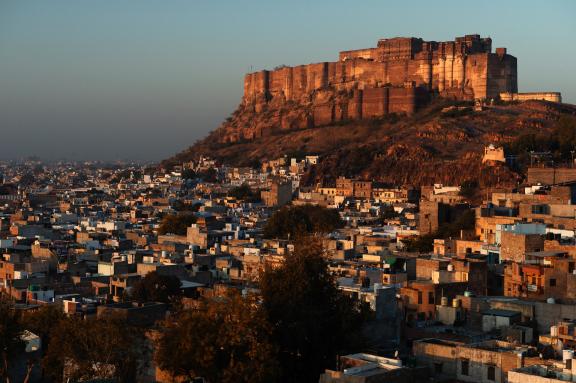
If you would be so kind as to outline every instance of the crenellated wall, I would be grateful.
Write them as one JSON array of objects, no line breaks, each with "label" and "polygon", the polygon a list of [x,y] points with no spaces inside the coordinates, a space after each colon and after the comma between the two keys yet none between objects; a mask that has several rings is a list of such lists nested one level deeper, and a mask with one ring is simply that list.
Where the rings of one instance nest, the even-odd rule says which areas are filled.
[{"label": "crenellated wall", "polygon": [[338,62],[327,62],[294,67],[285,67],[271,71],[262,71],[245,75],[244,103],[254,102],[264,97],[283,97],[287,100],[297,100],[316,90],[330,88],[341,90],[361,89],[386,85],[401,87],[407,82],[412,82],[417,86],[440,93],[450,89],[469,89],[474,98],[497,98],[501,92],[517,92],[517,81],[516,58],[507,54],[505,48],[498,48],[495,53],[491,53],[491,39],[470,35],[447,42],[427,42],[417,38],[396,38],[379,40],[376,48],[372,48],[340,52]]},{"label": "crenellated wall", "polygon": [[500,99],[504,101],[523,101],[540,100],[552,102],[561,103],[562,101],[561,92],[533,92],[529,93],[500,93]]},{"label": "crenellated wall", "polygon": [[517,93],[517,65],[516,58],[508,54],[504,48],[497,48],[495,54],[491,52],[492,42],[490,38],[482,38],[478,35],[467,35],[448,42],[424,41],[419,38],[395,38],[379,40],[375,48],[360,49],[340,52],[338,61],[288,67],[284,66],[271,71],[266,70],[247,74],[244,81],[244,93],[241,109],[245,116],[228,123],[223,140],[251,139],[278,130],[311,127],[352,119],[372,118],[381,117],[391,113],[412,114],[428,101],[431,95],[460,99],[486,99],[497,98],[503,92]]}]

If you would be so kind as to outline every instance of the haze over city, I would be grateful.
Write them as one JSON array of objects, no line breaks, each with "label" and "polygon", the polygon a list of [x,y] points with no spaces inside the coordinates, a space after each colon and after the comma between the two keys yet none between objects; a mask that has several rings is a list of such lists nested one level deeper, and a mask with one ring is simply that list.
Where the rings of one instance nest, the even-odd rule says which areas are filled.
[{"label": "haze over city", "polygon": [[576,81],[571,65],[576,59],[573,39],[576,34],[576,2],[558,1],[543,6],[537,1],[492,1],[465,4],[457,1],[423,2],[413,3],[368,1],[357,4],[334,1],[280,3],[261,1],[237,2],[231,1],[209,2],[172,1],[168,2],[111,0],[89,1],[66,0],[40,1],[3,0],[0,6],[0,159],[9,159],[34,155],[45,159],[160,160],[179,152],[220,125],[239,103],[243,90],[243,77],[247,72],[273,68],[282,64],[291,65],[336,60],[339,50],[373,47],[378,37],[413,36],[441,42],[471,33],[492,37],[494,48],[502,46],[518,59],[519,91],[553,90],[562,92],[564,102],[576,103]]},{"label": "haze over city", "polygon": [[440,383],[463,382],[552,383],[576,382],[576,150],[575,1],[304,1],[0,0],[0,383],[99,383]]}]

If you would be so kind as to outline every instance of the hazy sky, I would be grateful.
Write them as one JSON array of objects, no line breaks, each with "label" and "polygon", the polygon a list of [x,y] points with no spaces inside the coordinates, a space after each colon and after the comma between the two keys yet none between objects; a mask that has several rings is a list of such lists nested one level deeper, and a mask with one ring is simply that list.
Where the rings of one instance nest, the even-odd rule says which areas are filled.
[{"label": "hazy sky", "polygon": [[562,92],[565,102],[576,103],[576,42],[576,0],[510,1],[384,1],[292,0],[288,1],[148,0],[0,0],[0,159],[37,155],[46,158],[159,160],[185,148],[214,128],[232,112],[241,100],[244,72],[274,67],[281,64],[292,65],[336,60],[339,50],[373,47],[379,37],[414,36],[430,40],[451,40],[456,36],[475,33],[493,38],[493,48],[503,46],[518,59],[519,91],[553,90]]}]

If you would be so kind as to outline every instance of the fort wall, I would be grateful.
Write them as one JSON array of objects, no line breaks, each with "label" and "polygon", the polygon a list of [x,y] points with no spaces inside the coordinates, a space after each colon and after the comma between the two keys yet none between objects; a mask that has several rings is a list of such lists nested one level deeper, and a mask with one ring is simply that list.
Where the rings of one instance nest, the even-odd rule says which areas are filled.
[{"label": "fort wall", "polygon": [[404,83],[411,82],[430,91],[442,92],[453,88],[460,89],[469,88],[474,98],[496,98],[503,92],[517,93],[517,62],[515,57],[508,55],[505,48],[498,48],[495,53],[491,53],[491,40],[481,38],[477,35],[469,35],[450,42],[428,42],[415,38],[397,38],[380,40],[376,48],[372,48],[340,52],[338,62],[327,62],[291,67],[284,67],[271,71],[266,70],[245,75],[244,103],[254,102],[263,96],[275,97],[280,96],[288,100],[297,100],[316,90],[327,88],[342,90],[360,89],[390,85],[394,87],[402,87]]},{"label": "fort wall", "polygon": [[504,101],[520,101],[541,100],[545,101],[561,103],[562,102],[561,93],[559,92],[541,92],[519,93],[511,93],[508,92],[504,93],[500,93],[500,99]]},{"label": "fort wall", "polygon": [[266,70],[247,74],[244,80],[244,93],[241,107],[243,116],[227,124],[221,139],[225,141],[236,141],[240,139],[251,139],[272,133],[276,130],[306,128],[328,124],[340,121],[382,117],[392,113],[413,114],[435,95],[449,98],[470,100],[498,98],[501,93],[517,93],[517,60],[503,48],[499,48],[492,54],[492,40],[472,34],[445,42],[425,41],[419,38],[401,37],[378,40],[376,47],[356,50],[341,51],[336,62],[324,62],[291,67],[283,66],[270,71]]}]

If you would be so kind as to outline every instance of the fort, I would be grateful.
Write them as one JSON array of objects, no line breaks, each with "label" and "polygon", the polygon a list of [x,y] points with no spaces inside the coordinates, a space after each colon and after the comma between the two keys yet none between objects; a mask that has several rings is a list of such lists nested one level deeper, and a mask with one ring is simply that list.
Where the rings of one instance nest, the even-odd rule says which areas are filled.
[{"label": "fort", "polygon": [[247,74],[244,80],[244,95],[238,110],[219,129],[218,141],[233,142],[252,139],[270,134],[274,131],[307,128],[352,120],[383,117],[393,113],[411,115],[428,102],[433,97],[443,97],[460,100],[492,100],[504,95],[510,99],[519,99],[517,85],[517,59],[507,53],[506,48],[496,48],[493,53],[491,38],[483,38],[478,35],[467,35],[447,42],[425,41],[421,38],[399,37],[379,40],[374,48],[340,51],[338,61],[318,63],[291,67],[281,66],[273,70],[264,70]]},{"label": "fort", "polygon": [[[283,97],[287,100],[296,100],[313,92],[328,88],[346,91],[385,88],[405,88],[408,83],[412,89],[420,88],[445,94],[452,94],[467,98],[495,98],[504,92],[517,93],[517,61],[515,57],[508,55],[505,48],[497,48],[495,53],[491,52],[492,42],[490,38],[482,38],[478,35],[467,35],[448,42],[423,41],[421,38],[403,37],[379,40],[375,48],[363,49],[339,52],[339,61],[280,68],[272,71],[262,71],[246,75],[244,83],[244,102],[253,102],[261,98]],[[406,95],[415,93],[410,90]]]}]

